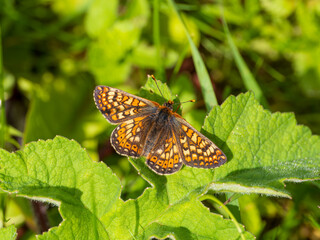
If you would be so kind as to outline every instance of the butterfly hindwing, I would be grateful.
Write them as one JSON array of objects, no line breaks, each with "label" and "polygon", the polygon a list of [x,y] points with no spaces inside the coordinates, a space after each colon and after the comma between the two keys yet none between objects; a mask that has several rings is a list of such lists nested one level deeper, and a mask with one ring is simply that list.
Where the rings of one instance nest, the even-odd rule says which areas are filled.
[{"label": "butterfly hindwing", "polygon": [[140,157],[142,153],[148,133],[145,129],[152,127],[152,121],[148,117],[148,115],[140,117],[134,118],[122,123],[114,129],[111,135],[111,144],[120,155],[128,156],[133,157]]},{"label": "butterfly hindwing", "polygon": [[165,174],[171,174],[177,172],[181,168],[183,164],[182,159],[179,153],[179,149],[177,140],[170,127],[168,129],[164,129],[160,135],[161,136],[156,143],[147,156],[147,160],[146,162],[149,167],[150,168],[157,173],[162,175]]},{"label": "butterfly hindwing", "polygon": [[111,87],[103,86],[96,86],[94,93],[94,99],[97,107],[107,120],[111,123],[115,124],[123,122],[137,117],[142,116],[156,108],[154,107],[160,105],[154,102],[125,92]]},{"label": "butterfly hindwing", "polygon": [[189,166],[200,168],[213,168],[218,167],[225,163],[227,159],[225,155],[212,141],[207,138],[202,134],[195,129],[182,118],[177,118],[181,125],[178,132],[175,128],[176,135],[179,136],[180,150],[184,163]]}]

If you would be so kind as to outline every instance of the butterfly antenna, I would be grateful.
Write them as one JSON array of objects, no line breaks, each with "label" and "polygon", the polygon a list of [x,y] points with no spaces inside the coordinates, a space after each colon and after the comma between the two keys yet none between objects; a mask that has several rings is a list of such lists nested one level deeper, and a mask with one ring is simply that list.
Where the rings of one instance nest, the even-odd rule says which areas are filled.
[{"label": "butterfly antenna", "polygon": [[148,77],[150,77],[154,80],[159,91],[162,97],[165,99],[157,83],[157,79],[153,76],[155,75],[148,75]]},{"label": "butterfly antenna", "polygon": [[177,112],[178,111],[181,105],[181,104],[191,102],[195,102],[195,100],[193,99],[192,100],[184,101],[186,102],[174,103],[179,105],[178,106],[176,110],[174,111]]}]

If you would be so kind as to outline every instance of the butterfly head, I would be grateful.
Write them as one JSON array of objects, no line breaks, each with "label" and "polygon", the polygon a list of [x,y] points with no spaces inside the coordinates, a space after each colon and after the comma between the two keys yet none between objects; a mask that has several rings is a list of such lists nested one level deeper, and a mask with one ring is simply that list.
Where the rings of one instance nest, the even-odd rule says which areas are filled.
[{"label": "butterfly head", "polygon": [[163,106],[164,106],[168,108],[172,111],[173,110],[173,106],[174,102],[171,100],[169,100],[169,101],[163,104]]},{"label": "butterfly head", "polygon": [[[178,106],[174,112],[177,112],[179,109],[182,103],[191,102],[195,102],[195,100],[191,100],[179,103],[175,103],[171,100],[168,100],[167,102],[163,104],[164,107],[169,109],[169,110],[173,111],[173,105],[178,104]],[[159,91],[162,97],[164,98],[164,97],[158,85],[156,78],[155,79],[154,75],[148,75],[148,77],[150,77],[154,80]]]}]

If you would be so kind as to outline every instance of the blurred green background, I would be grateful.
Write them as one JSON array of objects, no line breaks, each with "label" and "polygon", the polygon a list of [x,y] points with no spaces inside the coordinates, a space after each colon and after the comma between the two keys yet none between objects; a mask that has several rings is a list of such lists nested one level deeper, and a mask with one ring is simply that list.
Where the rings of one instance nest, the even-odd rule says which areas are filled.
[{"label": "blurred green background", "polygon": [[[122,199],[138,197],[148,184],[137,174],[126,158],[116,155],[108,140],[114,127],[106,121],[95,107],[92,95],[94,87],[99,84],[116,87],[136,95],[147,79],[147,74],[153,74],[159,79],[166,82],[181,101],[196,99],[196,104],[183,104],[183,116],[199,130],[207,113],[187,38],[182,25],[167,1],[153,0],[120,1],[114,0],[0,0],[0,8],[2,52],[1,72],[3,80],[0,89],[5,101],[6,114],[1,115],[1,146],[10,151],[21,149],[26,143],[40,139],[50,139],[58,134],[77,141],[87,150],[94,161],[103,160],[117,175],[123,184]],[[294,112],[299,124],[306,124],[314,134],[320,134],[320,1],[316,0],[229,0],[223,2],[224,16],[233,40],[246,64],[262,91],[270,111]],[[286,184],[292,195],[292,200],[253,195],[240,196],[241,222],[259,239],[320,239],[320,182],[296,184]],[[240,74],[223,27],[219,1],[187,1],[176,1],[177,9],[182,16],[190,34],[200,53],[206,66],[220,105],[230,94],[235,95],[248,90]],[[36,234],[60,223],[61,219],[56,207],[50,206],[1,193],[0,197],[1,215],[1,225],[6,226],[13,224],[17,226],[20,239],[33,239]]]}]

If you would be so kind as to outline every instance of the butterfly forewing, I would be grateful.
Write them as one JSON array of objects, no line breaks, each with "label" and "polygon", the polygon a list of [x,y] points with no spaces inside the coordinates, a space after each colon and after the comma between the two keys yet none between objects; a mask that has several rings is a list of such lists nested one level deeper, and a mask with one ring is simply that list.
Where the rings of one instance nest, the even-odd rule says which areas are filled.
[{"label": "butterfly forewing", "polygon": [[142,116],[149,113],[148,112],[156,106],[160,105],[156,103],[143,98],[138,97],[125,92],[118,89],[113,88],[104,86],[96,86],[94,93],[94,99],[97,107],[109,122],[115,124],[123,122],[136,117]]}]

